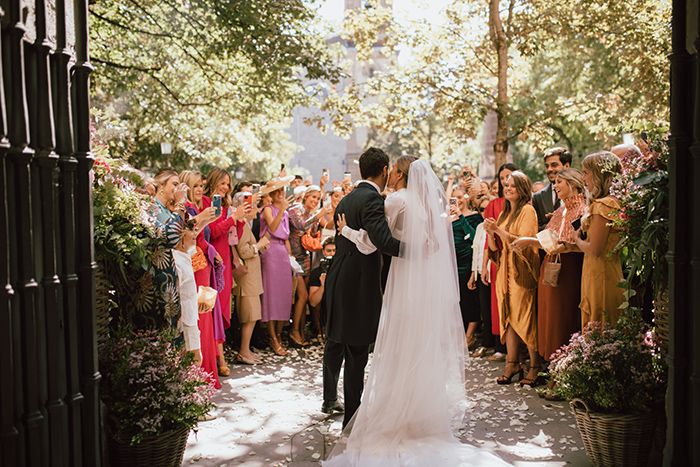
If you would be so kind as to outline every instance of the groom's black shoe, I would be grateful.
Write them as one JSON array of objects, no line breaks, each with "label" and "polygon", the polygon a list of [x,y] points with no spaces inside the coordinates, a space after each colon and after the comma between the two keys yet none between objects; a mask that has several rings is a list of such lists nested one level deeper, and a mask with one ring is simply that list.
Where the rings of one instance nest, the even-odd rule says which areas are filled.
[{"label": "groom's black shoe", "polygon": [[336,400],[332,401],[324,401],[322,405],[321,411],[326,414],[339,413],[344,413],[344,406]]}]

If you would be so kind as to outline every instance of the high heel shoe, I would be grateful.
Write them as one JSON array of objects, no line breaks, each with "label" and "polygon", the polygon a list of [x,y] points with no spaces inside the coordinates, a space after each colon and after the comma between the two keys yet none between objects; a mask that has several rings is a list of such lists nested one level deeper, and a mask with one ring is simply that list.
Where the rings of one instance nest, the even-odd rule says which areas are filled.
[{"label": "high heel shoe", "polygon": [[272,349],[275,354],[279,356],[285,356],[288,354],[287,353],[283,346],[278,342],[272,344]]},{"label": "high heel shoe", "polygon": [[[526,385],[530,386],[532,388],[539,386],[543,384],[542,378],[540,376],[538,372],[534,378],[526,377],[520,379],[520,386],[522,387]],[[540,366],[536,366],[532,367],[529,367],[528,374],[532,370],[539,370]]]},{"label": "high heel shoe", "polygon": [[[514,376],[518,375],[518,379],[521,380],[523,379],[523,370],[521,366],[519,361],[507,361],[506,366],[502,375],[497,378],[496,382],[500,385],[504,385],[511,384]],[[508,365],[517,365],[517,371],[509,374],[507,373]]]},{"label": "high heel shoe", "polygon": [[292,333],[289,336],[290,345],[293,347],[298,348],[304,348],[309,346],[310,344],[309,342],[301,340],[301,341],[297,340]]},{"label": "high heel shoe", "polygon": [[230,369],[225,360],[219,360],[218,365],[218,372],[219,376],[226,377],[230,376]]}]

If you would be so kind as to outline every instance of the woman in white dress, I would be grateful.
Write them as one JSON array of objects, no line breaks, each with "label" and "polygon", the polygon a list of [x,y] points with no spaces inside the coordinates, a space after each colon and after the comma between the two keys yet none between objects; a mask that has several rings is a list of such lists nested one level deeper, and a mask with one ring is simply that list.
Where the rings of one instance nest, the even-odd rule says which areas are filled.
[{"label": "woman in white dress", "polygon": [[[427,161],[418,160],[410,164],[410,170],[395,169],[394,177],[407,176],[407,187],[388,198],[386,209],[393,235],[405,245],[405,256],[392,259],[372,362],[361,405],[323,466],[489,466],[508,465],[487,450],[460,443],[454,434],[462,422],[466,405],[464,378],[464,331],[461,318],[453,237],[447,212],[448,206],[443,187]],[[361,252],[367,254],[373,247],[365,232],[339,225],[339,231],[356,243]]]}]

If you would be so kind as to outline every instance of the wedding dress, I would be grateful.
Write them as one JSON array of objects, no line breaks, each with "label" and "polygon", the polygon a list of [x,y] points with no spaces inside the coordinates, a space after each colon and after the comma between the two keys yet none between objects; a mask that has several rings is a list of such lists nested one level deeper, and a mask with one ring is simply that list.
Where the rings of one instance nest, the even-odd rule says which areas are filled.
[{"label": "wedding dress", "polygon": [[[445,191],[427,161],[419,160],[411,163],[407,189],[401,193],[392,233],[396,234],[398,224],[401,242],[405,245],[403,257],[392,258],[372,362],[360,407],[323,465],[328,467],[351,466],[373,467],[402,466],[490,466],[508,465],[487,450],[461,443],[453,434],[462,422],[466,406],[464,378],[465,343],[459,304],[456,259]],[[363,232],[350,229],[349,236],[363,253],[372,246]]]}]

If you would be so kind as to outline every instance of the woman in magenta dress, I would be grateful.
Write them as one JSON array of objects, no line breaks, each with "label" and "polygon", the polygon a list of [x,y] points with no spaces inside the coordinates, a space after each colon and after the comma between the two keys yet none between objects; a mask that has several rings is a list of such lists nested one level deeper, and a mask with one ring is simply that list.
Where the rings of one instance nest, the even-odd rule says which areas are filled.
[{"label": "woman in magenta dress", "polygon": [[[518,170],[517,166],[511,163],[506,163],[501,166],[498,171],[498,197],[492,200],[485,209],[483,215],[483,219],[498,219],[505,206],[505,199],[503,196],[503,185],[513,171]],[[483,281],[487,285],[491,284],[491,328],[490,332],[495,336],[500,336],[500,323],[495,283],[497,274],[497,266],[491,261],[490,271],[483,271],[481,276]],[[499,339],[496,339],[496,352],[492,358],[494,360],[504,360],[505,356],[503,351],[505,350]],[[485,249],[488,249],[488,240],[485,245]],[[487,254],[483,257],[488,260]]]},{"label": "woman in magenta dress", "polygon": [[[222,199],[221,213],[219,217],[209,225],[210,231],[210,244],[214,247],[221,258],[224,266],[223,277],[223,287],[218,296],[224,328],[229,329],[231,317],[231,298],[233,283],[231,245],[231,237],[237,238],[236,223],[246,215],[243,211],[230,210],[231,202],[231,178],[225,170],[214,167],[207,177],[206,191],[210,197],[203,196],[201,205],[205,208],[212,206],[211,196],[220,195]],[[230,370],[225,359],[222,342],[217,342],[218,348],[217,353],[219,372],[219,376],[230,376]]]},{"label": "woman in magenta dress", "polygon": [[[221,385],[218,377],[217,364],[217,341],[215,337],[214,308],[206,310],[199,308],[198,326],[200,331],[200,338],[202,358],[201,366],[210,375],[215,387],[219,389]],[[196,241],[197,252],[192,259],[192,263],[196,286],[212,287],[211,277],[214,265],[209,263],[208,257],[209,249],[214,250],[215,261],[221,261],[220,257],[209,243],[210,235],[210,229],[207,225],[198,235]],[[202,206],[202,199],[204,190],[201,173],[197,171],[185,171],[180,173],[180,181],[188,186],[186,210],[190,216],[195,216],[205,209]],[[223,337],[223,324],[219,310],[218,317],[221,335]]]},{"label": "woman in magenta dress", "polygon": [[290,229],[289,224],[289,216],[287,210],[289,203],[285,196],[284,186],[289,183],[282,180],[272,180],[261,191],[262,195],[269,194],[272,203],[265,206],[262,213],[260,223],[260,236],[268,236],[270,243],[268,248],[261,256],[263,286],[262,305],[262,321],[267,323],[273,351],[278,355],[283,356],[287,353],[281,343],[281,333],[284,323],[289,321],[292,304],[292,271],[289,257],[291,252],[289,242]]}]

